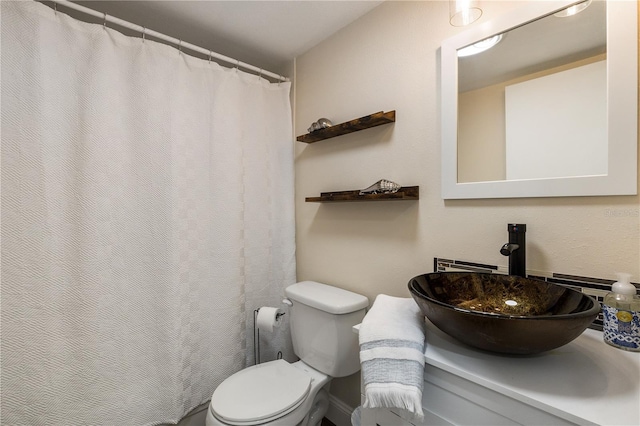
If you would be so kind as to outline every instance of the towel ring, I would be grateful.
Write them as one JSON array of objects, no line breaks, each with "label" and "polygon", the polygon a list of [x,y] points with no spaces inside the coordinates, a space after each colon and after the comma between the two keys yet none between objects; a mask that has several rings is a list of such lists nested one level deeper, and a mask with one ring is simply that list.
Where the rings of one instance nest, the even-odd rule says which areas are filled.
[{"label": "towel ring", "polygon": [[143,43],[145,42],[146,38],[146,27],[143,27],[142,35],[142,39]]},{"label": "towel ring", "polygon": [[107,16],[106,12],[104,13],[103,24],[103,30],[106,30]]}]

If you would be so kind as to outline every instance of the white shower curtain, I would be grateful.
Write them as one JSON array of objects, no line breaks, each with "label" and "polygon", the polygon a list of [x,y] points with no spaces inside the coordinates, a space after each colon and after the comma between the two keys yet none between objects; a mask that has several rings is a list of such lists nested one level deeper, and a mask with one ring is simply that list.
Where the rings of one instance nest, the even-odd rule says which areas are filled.
[{"label": "white shower curtain", "polygon": [[[252,360],[253,309],[281,303],[283,288],[295,280],[293,189],[293,159],[289,83],[272,84],[259,77],[188,56],[169,46],[125,36],[115,30],[77,21],[38,2],[2,2],[1,7],[2,165],[1,420],[2,425],[131,425],[175,423],[188,411],[209,399],[217,384]],[[277,349],[292,357],[286,327],[276,334],[276,344],[263,348],[263,358],[272,358]]]}]

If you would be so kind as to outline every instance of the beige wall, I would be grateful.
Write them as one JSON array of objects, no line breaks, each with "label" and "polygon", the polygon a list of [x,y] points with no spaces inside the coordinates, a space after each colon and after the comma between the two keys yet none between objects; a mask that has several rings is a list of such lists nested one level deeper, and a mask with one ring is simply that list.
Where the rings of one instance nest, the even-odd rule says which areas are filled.
[{"label": "beige wall", "polygon": [[506,119],[505,92],[506,84],[502,83],[462,93],[458,97],[458,182],[478,182],[498,180],[504,180],[506,176]]},{"label": "beige wall", "polygon": [[[439,46],[442,40],[463,30],[448,25],[448,5],[446,1],[388,1],[296,60],[295,134],[303,134],[311,123],[321,117],[327,117],[338,123],[379,111],[397,110],[397,123],[311,144],[296,143],[296,203],[298,279],[324,282],[364,294],[372,301],[380,293],[408,297],[407,282],[414,275],[432,271],[433,258],[437,256],[504,265],[508,260],[499,254],[499,248],[507,239],[506,224],[510,222],[527,223],[528,267],[533,269],[615,279],[615,271],[629,271],[636,282],[640,280],[640,225],[639,196],[476,200],[442,200],[440,194],[440,133]],[[305,203],[303,198],[327,191],[363,188],[382,178],[390,179],[403,185],[420,185],[420,201],[323,204]],[[358,405],[358,375],[334,381],[332,393],[351,405]],[[483,22],[513,7],[518,3],[483,2]]]}]

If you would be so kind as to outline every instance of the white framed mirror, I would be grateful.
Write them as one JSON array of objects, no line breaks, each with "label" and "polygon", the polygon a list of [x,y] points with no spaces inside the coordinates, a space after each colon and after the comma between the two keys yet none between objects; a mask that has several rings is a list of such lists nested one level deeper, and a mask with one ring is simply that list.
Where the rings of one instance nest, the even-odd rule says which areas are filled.
[{"label": "white framed mirror", "polygon": [[[625,195],[637,195],[637,165],[638,75],[637,2],[596,0],[585,2],[559,0],[542,2],[530,1],[510,13],[463,32],[443,42],[441,48],[442,144],[442,198],[449,199]],[[493,48],[472,57],[459,56],[460,50],[498,35],[503,37]],[[584,11],[568,17],[560,17],[562,11],[578,3],[589,4]]]}]

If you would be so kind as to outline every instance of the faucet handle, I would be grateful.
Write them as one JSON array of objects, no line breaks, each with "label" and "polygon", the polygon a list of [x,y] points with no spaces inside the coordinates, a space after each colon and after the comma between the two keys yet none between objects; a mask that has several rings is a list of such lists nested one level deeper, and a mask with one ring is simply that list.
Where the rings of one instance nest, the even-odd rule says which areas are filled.
[{"label": "faucet handle", "polygon": [[508,224],[507,227],[507,231],[510,233],[525,233],[526,231],[526,224]]}]

